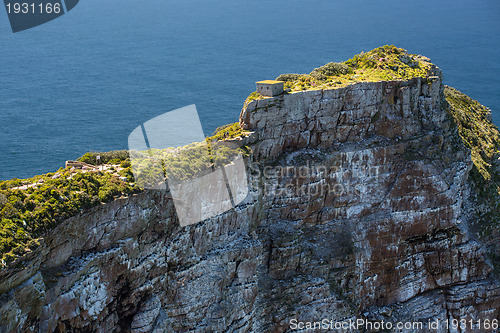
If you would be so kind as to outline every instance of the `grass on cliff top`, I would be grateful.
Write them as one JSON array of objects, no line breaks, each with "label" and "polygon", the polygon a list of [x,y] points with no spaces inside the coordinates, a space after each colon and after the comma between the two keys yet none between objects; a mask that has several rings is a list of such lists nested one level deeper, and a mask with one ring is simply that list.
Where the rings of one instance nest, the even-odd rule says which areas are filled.
[{"label": "grass on cliff top", "polygon": [[100,156],[100,164],[119,164],[124,161],[129,160],[130,156],[128,150],[114,150],[116,151],[104,152],[89,152],[85,154],[76,160],[79,161],[94,165],[97,165],[97,156]]},{"label": "grass on cliff top", "polygon": [[[226,144],[222,141],[245,137],[246,133],[241,128],[238,122],[217,128],[213,135],[207,138],[202,142],[196,142],[182,147],[161,149],[152,149],[146,152],[133,151],[133,161],[135,172],[139,179],[137,185],[146,188],[158,185],[158,182],[164,181],[164,179],[159,179],[158,175],[163,174],[168,179],[176,181],[186,181],[205,174],[212,171],[212,168],[228,164],[238,155],[248,156],[248,147],[241,147],[237,144]],[[161,165],[154,161],[162,161]]]},{"label": "grass on cliff top", "polygon": [[177,182],[181,182],[188,181],[212,172],[214,168],[229,164],[239,155],[246,156],[247,152],[236,145],[227,145],[223,141],[213,142],[206,140],[207,141],[193,143],[179,148],[153,149],[145,152],[133,151],[133,164],[135,172],[137,185],[142,188],[155,188],[166,180],[171,184],[170,181]]},{"label": "grass on cliff top", "polygon": [[[346,61],[341,63],[331,62],[325,65],[315,69],[310,74],[282,74],[275,79],[286,82],[283,87],[291,92],[296,92],[309,90],[332,89],[346,86],[353,83],[360,82],[371,82],[393,80],[407,80],[416,77],[427,77],[432,64],[428,58],[419,55],[409,54],[406,50],[390,45],[386,45],[365,53],[363,52]],[[254,92],[247,98],[246,103],[250,101],[267,98],[255,92]]]},{"label": "grass on cliff top", "polygon": [[240,126],[239,122],[229,124],[219,127],[215,130],[213,135],[206,140],[213,141],[217,141],[229,139],[236,139],[234,138],[242,137],[242,138],[246,136],[246,134]]}]

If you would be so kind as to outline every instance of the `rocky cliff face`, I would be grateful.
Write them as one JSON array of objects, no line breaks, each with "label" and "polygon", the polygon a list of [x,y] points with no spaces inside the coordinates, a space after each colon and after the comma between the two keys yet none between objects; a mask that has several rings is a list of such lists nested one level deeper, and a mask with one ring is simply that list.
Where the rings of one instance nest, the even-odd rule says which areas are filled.
[{"label": "rocky cliff face", "polygon": [[[492,274],[493,269],[482,243],[468,230],[474,216],[469,198],[471,183],[468,177],[472,162],[446,109],[440,71],[435,67],[431,77],[399,81],[360,83],[337,89],[300,92],[249,102],[242,111],[239,124],[251,135],[239,141],[253,151],[247,162],[251,190],[247,199],[233,210],[197,224],[181,228],[176,218],[173,204],[167,193],[148,191],[98,207],[67,220],[45,237],[39,248],[0,274],[0,330],[7,332],[125,331],[130,332],[289,332],[291,319],[303,321],[363,319],[393,321],[421,321],[455,319],[500,319],[500,285]],[[443,324],[436,332],[448,332]]]}]

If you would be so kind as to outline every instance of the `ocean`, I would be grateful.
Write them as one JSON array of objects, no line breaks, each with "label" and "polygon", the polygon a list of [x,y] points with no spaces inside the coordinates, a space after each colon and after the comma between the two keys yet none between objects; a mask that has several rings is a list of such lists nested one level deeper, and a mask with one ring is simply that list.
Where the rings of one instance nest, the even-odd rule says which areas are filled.
[{"label": "ocean", "polygon": [[330,61],[343,61],[362,51],[367,51],[386,44],[392,44],[429,57],[443,70],[445,83],[458,89],[492,109],[494,122],[500,126],[500,2],[492,0],[478,1],[437,1],[301,0],[258,0],[252,1],[230,0],[172,0],[154,1],[82,0],[73,10],[59,18],[38,27],[12,34],[5,10],[0,10],[0,48],[2,55],[0,62],[0,179],[22,178],[57,170],[66,160],[75,159],[88,151],[106,151],[127,148],[127,138],[133,129],[153,117],[190,104],[196,104],[205,134],[209,135],[219,126],[237,121],[244,100],[255,88],[255,81],[275,78],[282,73],[306,73]]}]

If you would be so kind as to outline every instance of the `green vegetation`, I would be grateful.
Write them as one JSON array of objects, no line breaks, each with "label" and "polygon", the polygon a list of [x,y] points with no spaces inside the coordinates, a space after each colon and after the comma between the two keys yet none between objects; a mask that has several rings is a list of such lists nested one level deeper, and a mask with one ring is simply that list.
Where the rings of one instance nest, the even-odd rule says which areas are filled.
[{"label": "green vegetation", "polygon": [[246,149],[242,149],[235,145],[227,145],[223,141],[217,142],[208,139],[204,142],[199,142],[190,144],[179,148],[157,149],[153,149],[141,152],[137,151],[131,152],[133,158],[133,162],[137,177],[137,185],[143,188],[156,188],[160,183],[164,182],[165,178],[176,181],[185,181],[212,172],[213,168],[227,164],[240,154],[244,156],[247,155]]},{"label": "green vegetation", "polygon": [[497,127],[488,119],[490,110],[464,94],[453,88],[446,86],[444,91],[446,99],[450,105],[449,112],[455,120],[458,130],[463,142],[471,151],[472,159],[474,166],[471,176],[478,184],[477,189],[488,197],[492,192],[500,192],[500,175],[496,174],[491,166],[495,157],[498,157],[500,146],[500,133]]},{"label": "green vegetation", "polygon": [[[331,62],[325,65],[315,69],[310,74],[282,74],[275,79],[286,83],[283,86],[291,92],[295,92],[308,90],[331,89],[342,87],[358,82],[372,82],[386,80],[405,80],[417,77],[427,77],[432,66],[428,58],[413,54],[409,54],[406,50],[390,45],[386,45],[365,53],[363,52],[342,63]],[[253,100],[267,98],[254,92],[247,98],[246,104]]]},{"label": "green vegetation", "polygon": [[238,122],[226,125],[217,128],[212,136],[207,139],[210,141],[218,141],[226,139],[233,139],[239,137],[244,137],[246,136],[243,130],[240,126],[239,122]]},{"label": "green vegetation", "polygon": [[[276,80],[281,81],[287,82],[291,82],[299,80],[302,77],[306,75],[302,74],[290,73],[288,74],[282,74],[277,77]],[[255,91],[254,93],[256,93]]]},{"label": "green vegetation", "polygon": [[[9,263],[19,256],[30,250],[37,243],[36,239],[42,236],[46,231],[50,230],[63,220],[75,215],[81,211],[113,200],[118,197],[138,192],[139,188],[121,180],[117,175],[110,173],[72,171],[68,169],[61,169],[56,173],[51,173],[23,180],[13,180],[0,182],[0,257],[5,263]],[[23,184],[25,188],[18,188]]]},{"label": "green vegetation", "polygon": [[354,72],[352,68],[345,64],[341,63],[330,62],[330,63],[315,69],[308,75],[312,76],[315,79],[319,81],[325,81],[329,78],[327,77],[345,75],[349,74],[353,74]]},{"label": "green vegetation", "polygon": [[81,157],[76,160],[79,161],[94,165],[97,165],[96,156],[100,155],[101,164],[120,164],[122,161],[129,160],[129,154],[127,150],[115,150],[117,151],[103,152],[89,152],[85,154]]},{"label": "green vegetation", "polygon": [[211,167],[211,157],[209,153],[207,144],[204,142],[200,143],[195,143],[179,148],[157,149],[151,149],[147,151],[133,151],[131,152],[134,169],[136,173],[138,186],[145,188],[155,188],[165,181],[165,177],[181,181],[189,179],[204,172]]},{"label": "green vegetation", "polygon": [[266,98],[267,97],[263,96],[259,93],[255,91],[250,94],[245,101],[244,105],[246,106],[249,103],[255,100],[258,100]]}]

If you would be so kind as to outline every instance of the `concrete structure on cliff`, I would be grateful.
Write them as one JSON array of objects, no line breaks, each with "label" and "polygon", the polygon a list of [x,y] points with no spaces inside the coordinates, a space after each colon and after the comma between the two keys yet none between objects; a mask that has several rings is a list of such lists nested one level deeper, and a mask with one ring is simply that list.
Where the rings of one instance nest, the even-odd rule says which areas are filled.
[{"label": "concrete structure on cliff", "polygon": [[284,87],[284,82],[282,81],[270,80],[263,80],[265,81],[260,81],[256,82],[256,91],[260,94],[264,96],[268,96],[271,97],[279,95],[283,93]]}]

